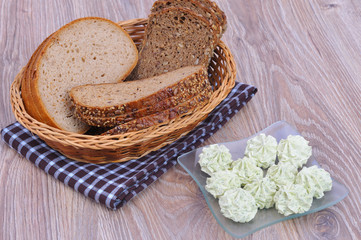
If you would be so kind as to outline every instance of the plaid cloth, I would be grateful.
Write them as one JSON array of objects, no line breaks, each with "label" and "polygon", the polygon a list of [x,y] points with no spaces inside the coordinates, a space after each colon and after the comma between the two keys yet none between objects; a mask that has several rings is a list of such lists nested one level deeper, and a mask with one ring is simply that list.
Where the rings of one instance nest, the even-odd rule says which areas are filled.
[{"label": "plaid cloth", "polygon": [[38,167],[75,190],[114,210],[122,206],[156,180],[169,169],[176,164],[177,157],[196,148],[219,129],[253,97],[257,90],[254,86],[237,83],[225,100],[215,108],[207,118],[188,134],[176,141],[141,158],[121,163],[112,163],[100,165],[83,163],[71,160],[51,148],[35,135],[30,132],[20,124],[16,122],[3,129],[1,133],[3,140],[11,147]]}]

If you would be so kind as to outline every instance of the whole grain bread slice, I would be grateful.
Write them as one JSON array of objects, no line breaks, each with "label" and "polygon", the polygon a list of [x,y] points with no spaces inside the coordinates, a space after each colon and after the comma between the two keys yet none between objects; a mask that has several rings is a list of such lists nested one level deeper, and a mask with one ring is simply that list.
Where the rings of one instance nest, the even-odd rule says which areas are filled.
[{"label": "whole grain bread slice", "polygon": [[89,17],[76,20],[66,25],[53,34],[46,42],[38,54],[37,58],[29,70],[29,78],[26,83],[30,86],[31,98],[27,97],[24,101],[27,111],[35,118],[51,126],[68,131],[73,132],[82,133],[86,131],[89,127],[74,116],[69,97],[68,92],[72,87],[89,83],[98,83],[122,81],[131,71],[134,67],[138,58],[135,44],[127,33],[118,25],[106,19],[93,17]]},{"label": "whole grain bread slice", "polygon": [[142,48],[139,54],[139,60],[137,65],[131,74],[127,79],[130,80],[148,78],[186,66],[195,65],[201,65],[208,66],[210,60],[212,56],[213,51],[219,40],[216,33],[207,19],[191,10],[185,8],[173,7],[168,7],[161,11],[150,14],[148,24],[145,33],[145,38],[142,44]]},{"label": "whole grain bread slice", "polygon": [[[200,92],[192,94],[186,97],[178,95],[167,99],[156,104],[156,105],[152,110],[148,112],[147,109],[143,109],[136,112],[127,114],[110,117],[100,117],[84,116],[78,112],[76,113],[79,118],[91,126],[94,126],[103,128],[110,127],[114,127],[123,124],[127,122],[134,121],[141,118],[156,114],[163,111],[180,106],[188,102],[193,99],[199,99],[202,95],[206,96],[210,93],[212,93],[212,88],[208,82],[207,86]],[[157,111],[153,110],[157,108]]]},{"label": "whole grain bread slice", "polygon": [[121,134],[129,132],[134,132],[154,126],[158,126],[167,124],[174,119],[177,119],[181,117],[192,113],[197,109],[202,107],[207,104],[213,91],[206,91],[193,98],[179,105],[157,113],[140,118],[138,118],[115,127],[102,134],[103,135],[112,135]]},{"label": "whole grain bread slice", "polygon": [[124,123],[130,121],[134,119],[139,118],[159,112],[178,105],[186,101],[195,96],[206,89],[208,89],[208,91],[212,91],[209,81],[204,81],[205,77],[204,80],[200,81],[198,86],[189,89],[189,91],[185,91],[184,94],[178,94],[157,102],[151,106],[149,105],[143,108],[123,114],[118,115],[112,114],[108,114],[113,116],[102,117],[98,117],[94,116],[84,115],[79,111],[75,112],[76,116],[88,124],[92,126],[103,127],[113,127],[116,125]]},{"label": "whole grain bread slice", "polygon": [[214,8],[208,8],[196,0],[166,0],[164,1],[155,1],[152,7],[151,12],[153,13],[161,11],[166,8],[173,7],[177,7],[186,8],[191,10],[207,19],[211,25],[212,28],[217,32],[218,38],[221,38],[222,32],[222,28],[221,24],[224,22],[220,22],[216,14],[213,9]]},{"label": "whole grain bread slice", "polygon": [[70,95],[76,110],[74,110],[84,116],[101,117],[106,117],[125,114],[137,111],[144,108],[152,108],[158,102],[163,101],[167,98],[178,95],[181,96],[193,91],[200,91],[196,89],[202,87],[201,82],[208,82],[207,71],[204,66],[189,66],[151,78],[133,81],[128,81],[115,84],[103,84],[79,86],[70,90]]}]

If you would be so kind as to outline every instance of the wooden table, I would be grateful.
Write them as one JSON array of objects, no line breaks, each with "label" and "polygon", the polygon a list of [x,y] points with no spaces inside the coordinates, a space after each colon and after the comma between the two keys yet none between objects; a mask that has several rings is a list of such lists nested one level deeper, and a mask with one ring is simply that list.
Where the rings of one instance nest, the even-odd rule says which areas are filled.
[{"label": "wooden table", "polygon": [[[330,172],[332,176],[346,185],[350,192],[344,200],[332,207],[310,215],[276,224],[252,234],[246,239],[361,239],[361,160],[361,2],[357,0],[294,0],[290,1],[270,0],[266,1],[218,0],[219,4],[228,16],[228,29],[223,38],[234,54],[238,71],[237,81],[255,85],[260,89],[254,99],[204,144],[236,140],[249,136],[279,120],[284,120],[295,126],[312,145],[314,155],[322,167]],[[147,189],[118,211],[111,211],[78,193],[43,172],[1,142],[0,153],[0,239],[225,239],[232,238],[216,223],[197,185],[179,165],[173,168]],[[1,94],[1,129],[15,121],[9,102],[9,89],[15,75],[27,62],[32,53],[41,41],[64,24],[76,18],[87,16],[98,16],[117,21],[148,16],[153,0],[110,0],[104,1],[88,0],[70,1],[0,0],[0,10]]]}]

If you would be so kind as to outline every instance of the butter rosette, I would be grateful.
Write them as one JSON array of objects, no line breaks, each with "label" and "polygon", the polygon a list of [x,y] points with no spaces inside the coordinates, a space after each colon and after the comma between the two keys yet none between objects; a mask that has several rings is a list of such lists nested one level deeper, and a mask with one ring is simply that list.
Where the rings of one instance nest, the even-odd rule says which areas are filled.
[{"label": "butter rosette", "polygon": [[276,184],[278,188],[294,183],[298,171],[296,167],[290,163],[286,162],[287,163],[280,163],[276,165],[271,166],[268,170],[266,176],[267,177],[272,180]]},{"label": "butter rosette", "polygon": [[255,216],[258,210],[254,197],[247,191],[241,188],[235,188],[226,191],[223,196],[219,197],[219,202],[221,213],[226,217],[233,220],[233,221],[243,223],[251,221]]},{"label": "butter rosette", "polygon": [[232,171],[234,171],[239,177],[242,183],[242,186],[248,183],[250,183],[256,180],[259,180],[263,178],[263,170],[257,166],[254,160],[250,158],[246,157],[242,158],[244,159],[239,159],[233,162],[231,166],[232,166]]},{"label": "butter rosette", "polygon": [[303,168],[297,175],[295,181],[296,184],[300,184],[303,185],[308,192],[318,199],[322,198],[324,196],[324,192],[326,191],[330,191],[332,188],[332,180],[330,174],[325,170],[316,166],[313,166],[309,167],[303,167]]},{"label": "butter rosette", "polygon": [[230,152],[228,148],[223,145],[214,144],[209,146],[202,149],[202,153],[199,156],[199,162],[202,171],[210,175],[211,175],[217,171],[225,170],[229,169],[232,162],[232,157]]},{"label": "butter rosette", "polygon": [[281,187],[274,196],[275,206],[279,213],[287,216],[293,214],[304,213],[310,209],[313,201],[312,195],[307,192],[303,185],[297,184],[289,184],[289,185]]},{"label": "butter rosette", "polygon": [[270,208],[274,205],[274,196],[277,191],[277,187],[275,183],[267,177],[265,177],[258,181],[255,181],[251,183],[246,184],[244,188],[244,190],[245,190],[251,193],[251,195],[255,198],[256,204],[259,209]]},{"label": "butter rosette", "polygon": [[218,171],[214,173],[211,177],[207,178],[206,182],[205,189],[216,198],[218,198],[224,194],[227,190],[241,187],[241,181],[237,174],[234,172],[230,170],[225,170],[221,171]]},{"label": "butter rosette", "polygon": [[277,153],[277,141],[273,136],[262,134],[260,134],[248,140],[245,152],[245,156],[255,159],[257,166],[265,169],[275,164]]},{"label": "butter rosette", "polygon": [[302,167],[302,165],[306,164],[308,160],[312,154],[312,147],[308,145],[310,141],[308,141],[301,136],[299,135],[289,135],[286,139],[282,139],[279,143],[277,149],[277,151],[279,163],[289,162],[296,166],[298,168]]}]

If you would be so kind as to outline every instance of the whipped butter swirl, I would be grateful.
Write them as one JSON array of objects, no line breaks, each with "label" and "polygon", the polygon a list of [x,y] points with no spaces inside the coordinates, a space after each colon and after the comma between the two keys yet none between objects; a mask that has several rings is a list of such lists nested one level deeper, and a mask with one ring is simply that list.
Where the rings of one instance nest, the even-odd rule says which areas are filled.
[{"label": "whipped butter swirl", "polygon": [[294,183],[294,181],[298,172],[296,167],[290,163],[285,162],[287,163],[280,163],[276,165],[271,166],[268,170],[266,176],[272,180],[273,181],[274,181],[278,188],[287,185],[291,183]]},{"label": "whipped butter swirl", "polygon": [[330,191],[332,187],[332,180],[329,173],[323,169],[316,166],[311,166],[313,167],[303,167],[303,169],[297,174],[296,178],[295,183],[303,185],[308,192],[314,197],[318,199],[322,198],[324,196],[324,192],[326,191]]},{"label": "whipped butter swirl", "polygon": [[262,134],[260,134],[255,137],[248,140],[245,152],[245,156],[255,159],[257,166],[265,169],[275,164],[277,153],[277,141],[273,136]]},{"label": "whipped butter swirl", "polygon": [[234,171],[239,177],[242,183],[242,186],[246,184],[262,178],[263,176],[263,171],[261,168],[257,167],[256,163],[253,159],[246,157],[242,158],[244,159],[239,159],[233,162],[232,165],[232,171]]},{"label": "whipped butter swirl", "polygon": [[233,220],[233,221],[243,223],[251,221],[255,216],[258,210],[254,197],[247,191],[241,188],[236,188],[228,190],[224,194],[224,195],[219,198],[219,203],[221,212],[224,216]]},{"label": "whipped butter swirl", "polygon": [[214,173],[211,177],[207,178],[206,183],[205,189],[216,198],[218,198],[224,194],[224,192],[228,190],[233,188],[237,188],[241,187],[241,180],[236,173],[230,170],[221,170],[223,171],[218,171]]},{"label": "whipped butter swirl", "polygon": [[256,204],[259,209],[270,208],[274,205],[274,196],[277,191],[277,187],[275,183],[271,180],[269,178],[265,177],[260,180],[251,182],[246,185],[245,184],[244,190],[245,190],[251,193],[251,195],[255,198]]},{"label": "whipped butter swirl", "polygon": [[290,162],[298,168],[302,167],[302,165],[306,164],[306,163],[312,154],[312,147],[308,145],[310,141],[308,141],[301,136],[299,135],[289,135],[286,139],[282,139],[279,143],[277,149],[278,158],[280,163],[286,162]]},{"label": "whipped butter swirl", "polygon": [[199,162],[202,171],[210,175],[211,175],[217,171],[229,169],[232,162],[232,157],[230,153],[228,148],[223,145],[213,144],[208,147],[204,147],[201,154],[199,156]]},{"label": "whipped butter swirl", "polygon": [[274,197],[275,203],[275,207],[280,214],[287,216],[293,214],[302,213],[308,211],[311,207],[313,199],[312,195],[307,192],[303,185],[297,184],[289,184],[289,185],[281,187],[281,189],[276,193]]}]

